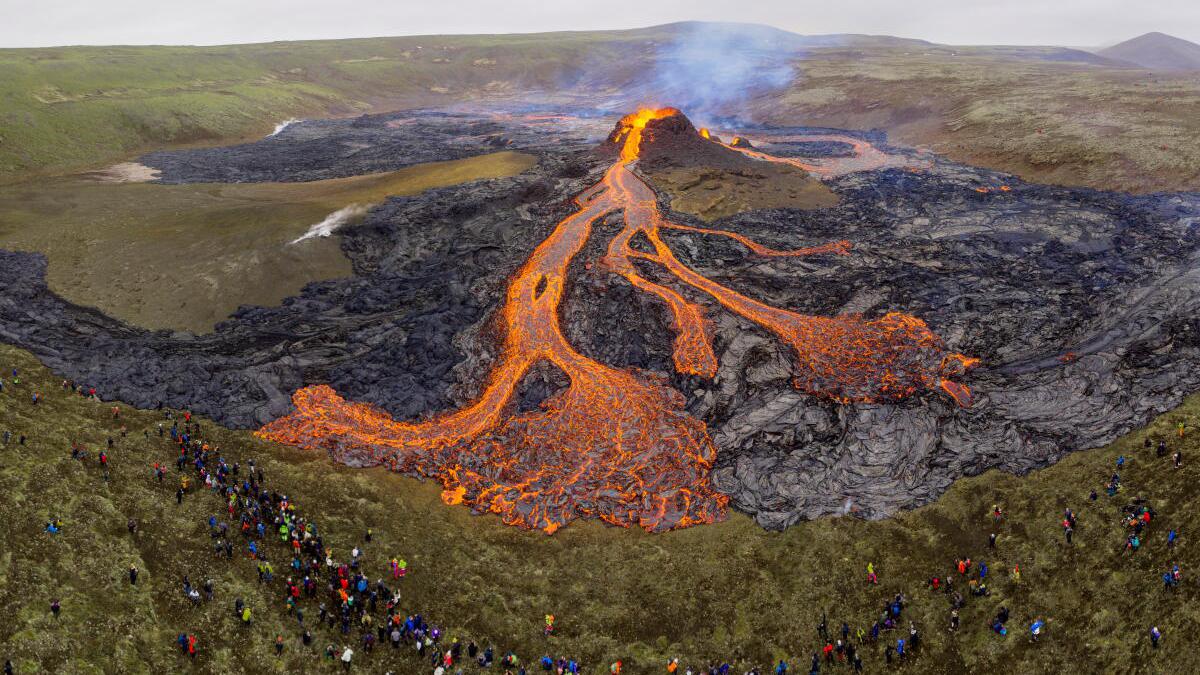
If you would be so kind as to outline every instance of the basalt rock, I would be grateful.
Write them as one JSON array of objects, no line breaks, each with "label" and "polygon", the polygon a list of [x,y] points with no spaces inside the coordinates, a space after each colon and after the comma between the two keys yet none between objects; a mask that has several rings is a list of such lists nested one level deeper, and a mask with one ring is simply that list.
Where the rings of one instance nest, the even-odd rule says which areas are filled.
[{"label": "basalt rock", "polygon": [[[844,511],[875,519],[931,501],[957,478],[995,468],[1020,473],[1052,463],[1071,451],[1098,446],[1168,410],[1200,384],[1200,194],[1138,196],[1028,184],[1006,175],[936,160],[924,171],[889,169],[852,173],[825,181],[842,199],[836,207],[813,210],[759,210],[704,225],[737,232],[781,250],[849,239],[851,255],[763,259],[729,239],[680,230],[663,234],[684,265],[762,302],[810,314],[907,312],[921,318],[954,350],[982,360],[963,380],[975,393],[970,409],[932,391],[891,404],[840,404],[794,390],[792,353],[773,336],[697,296],[709,309],[720,370],[714,379],[679,375],[671,365],[671,317],[659,301],[605,270],[602,257],[615,227],[600,224],[573,263],[560,317],[568,340],[591,359],[661,375],[687,398],[687,411],[705,422],[719,450],[713,483],[765,527],[782,528],[800,519]],[[493,151],[494,143],[539,154],[538,167],[523,175],[391,199],[340,235],[356,276],[311,285],[278,307],[245,307],[204,337],[141,330],[62,300],[45,287],[45,260],[34,254],[0,252],[0,339],[31,350],[61,375],[95,387],[104,397],[136,404],[187,407],[233,426],[254,428],[289,411],[291,392],[306,384],[327,383],[348,399],[378,404],[402,420],[460,407],[474,395],[497,351],[490,322],[509,277],[610,162],[590,141],[604,137],[501,117],[427,113],[293,125],[272,139],[232,148],[152,154],[146,161],[163,170],[164,180],[310,180]],[[562,388],[561,372],[538,370],[525,382],[516,405],[529,409]],[[753,140],[801,136],[805,129],[738,129]],[[837,156],[844,147],[797,147],[794,154]],[[669,284],[670,278],[650,263],[638,268],[649,280]],[[678,223],[700,225],[684,214],[671,214]],[[412,116],[418,123],[388,124]]]}]

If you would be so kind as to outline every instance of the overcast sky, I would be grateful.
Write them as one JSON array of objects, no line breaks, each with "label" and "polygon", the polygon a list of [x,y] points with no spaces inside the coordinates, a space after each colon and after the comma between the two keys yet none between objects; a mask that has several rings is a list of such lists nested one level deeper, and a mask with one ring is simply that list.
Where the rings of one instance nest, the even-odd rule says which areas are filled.
[{"label": "overcast sky", "polygon": [[955,44],[1046,44],[1102,47],[1155,29],[1200,43],[1200,0],[643,0],[635,2],[628,0],[0,0],[0,46],[13,47],[77,44],[221,44],[282,40],[446,33],[494,33],[627,28],[692,19],[764,23],[803,34],[842,33],[885,34]]}]

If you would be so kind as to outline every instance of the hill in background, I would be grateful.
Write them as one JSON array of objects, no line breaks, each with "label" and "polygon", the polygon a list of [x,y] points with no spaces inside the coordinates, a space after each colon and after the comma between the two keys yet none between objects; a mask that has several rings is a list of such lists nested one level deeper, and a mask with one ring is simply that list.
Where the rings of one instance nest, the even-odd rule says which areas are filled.
[{"label": "hill in background", "polygon": [[1200,44],[1188,41],[1159,32],[1150,32],[1096,52],[1106,57],[1132,63],[1151,70],[1164,71],[1200,71]]}]

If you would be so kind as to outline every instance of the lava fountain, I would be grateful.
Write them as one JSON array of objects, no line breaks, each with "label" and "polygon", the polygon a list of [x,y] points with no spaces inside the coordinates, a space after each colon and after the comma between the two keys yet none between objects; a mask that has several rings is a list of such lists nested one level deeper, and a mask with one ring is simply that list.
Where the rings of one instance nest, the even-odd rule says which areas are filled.
[{"label": "lava fountain", "polygon": [[[713,489],[708,476],[717,452],[703,422],[685,413],[682,394],[647,374],[610,367],[578,353],[564,337],[558,318],[569,264],[586,243],[596,222],[620,211],[624,226],[610,243],[603,261],[606,268],[663,301],[674,319],[674,366],[682,373],[712,378],[718,369],[704,308],[669,287],[642,278],[632,261],[639,259],[663,267],[679,285],[699,291],[721,306],[768,330],[791,347],[797,358],[795,386],[804,391],[840,401],[897,400],[924,388],[941,390],[965,407],[971,401],[968,387],[950,380],[974,364],[971,359],[947,352],[938,338],[917,318],[893,312],[870,322],[855,314],[828,318],[803,315],[765,305],[712,281],[679,262],[662,238],[662,229],[673,229],[731,238],[761,256],[849,255],[851,243],[842,241],[787,252],[762,246],[737,233],[676,225],[661,215],[654,191],[633,172],[646,133],[653,133],[656,123],[687,121],[678,110],[668,108],[635,112],[620,121],[609,140],[620,146],[619,158],[599,182],[576,197],[578,210],[558,223],[511,280],[497,319],[502,341],[499,357],[479,397],[470,405],[419,423],[399,422],[373,406],[345,401],[326,385],[305,387],[294,394],[295,412],[265,426],[257,433],[264,438],[312,449],[327,449],[336,459],[358,465],[381,465],[405,474],[435,478],[443,485],[443,501],[497,513],[507,524],[553,532],[575,518],[598,518],[608,523],[661,531],[724,519],[729,498]],[[544,361],[554,365],[567,375],[570,385],[543,402],[540,410],[518,413],[512,407],[514,392],[531,367]],[[640,233],[652,244],[653,253],[634,249],[630,243]]]}]

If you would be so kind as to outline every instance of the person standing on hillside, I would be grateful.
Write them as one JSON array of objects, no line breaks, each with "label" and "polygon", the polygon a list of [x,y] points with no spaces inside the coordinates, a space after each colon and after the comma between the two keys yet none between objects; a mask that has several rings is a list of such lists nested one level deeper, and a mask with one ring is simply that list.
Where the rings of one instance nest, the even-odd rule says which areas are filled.
[{"label": "person standing on hillside", "polygon": [[129,579],[131,586],[136,585],[139,574],[139,569],[135,566],[131,566],[128,571]]}]

